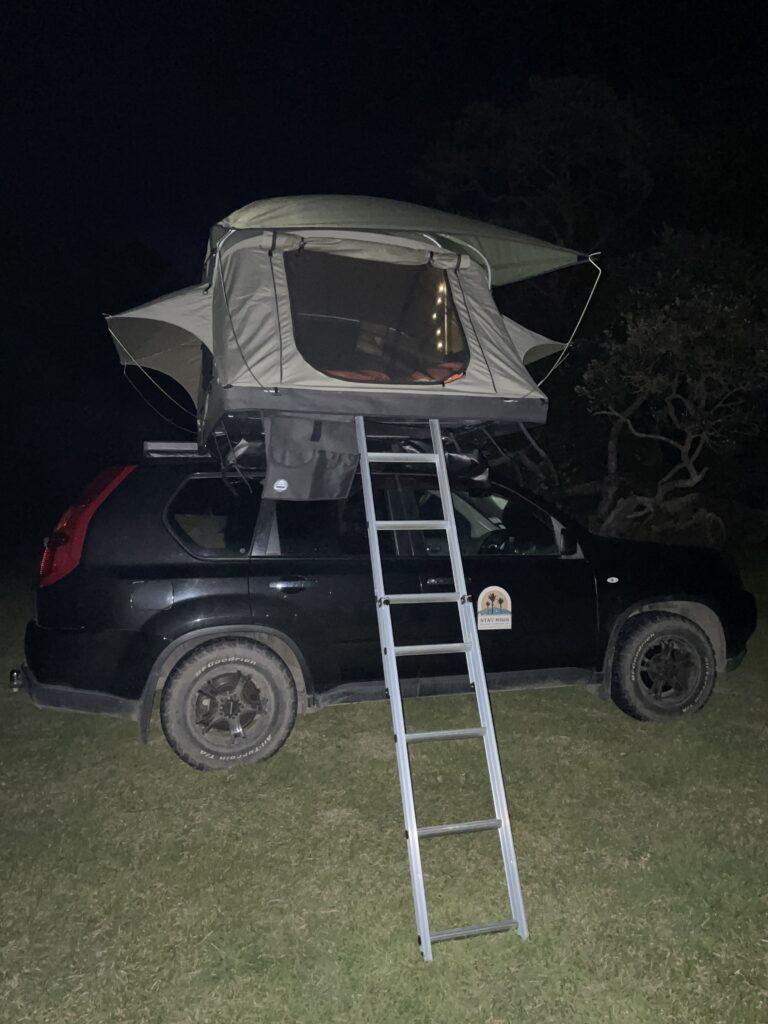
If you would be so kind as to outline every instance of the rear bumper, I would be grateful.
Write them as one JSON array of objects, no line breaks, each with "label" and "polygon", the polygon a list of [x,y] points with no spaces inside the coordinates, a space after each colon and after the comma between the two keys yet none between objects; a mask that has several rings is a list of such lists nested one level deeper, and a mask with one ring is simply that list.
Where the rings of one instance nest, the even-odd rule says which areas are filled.
[{"label": "rear bumper", "polygon": [[140,700],[151,666],[168,642],[162,638],[138,631],[113,629],[101,630],[65,629],[40,626],[36,621],[30,621],[27,626],[25,638],[25,662],[35,679],[48,690],[68,690],[101,693],[130,702]]},{"label": "rear bumper", "polygon": [[22,685],[35,705],[41,708],[53,708],[78,712],[102,714],[121,718],[138,719],[140,701],[120,697],[113,694],[99,691],[78,689],[70,686],[45,684],[38,681],[29,667],[25,664],[20,669]]}]

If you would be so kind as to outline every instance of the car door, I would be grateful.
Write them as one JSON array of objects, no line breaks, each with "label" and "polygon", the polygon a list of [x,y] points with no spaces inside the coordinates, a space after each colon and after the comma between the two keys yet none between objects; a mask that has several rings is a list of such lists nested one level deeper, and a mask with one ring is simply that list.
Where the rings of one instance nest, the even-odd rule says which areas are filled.
[{"label": "car door", "polygon": [[[597,638],[596,600],[592,570],[579,548],[567,556],[561,549],[562,526],[539,507],[504,487],[493,486],[480,490],[455,490],[452,496],[468,591],[477,610],[482,599],[485,610],[509,605],[510,615],[499,615],[495,620],[484,614],[479,634],[485,667],[488,673],[568,667],[594,668]],[[445,533],[422,533],[419,582],[426,593],[453,588]],[[422,607],[424,636],[454,639],[457,635],[452,606],[429,605]],[[440,517],[440,499],[433,480],[411,480],[412,515],[427,519]],[[437,675],[457,671],[455,655],[430,659],[427,668]]]},{"label": "car door", "polygon": [[[251,596],[256,620],[267,618],[298,644],[314,671],[317,690],[326,690],[343,683],[380,682],[383,676],[366,523],[359,475],[347,499],[309,502],[271,501],[273,520],[265,515],[257,533],[257,552],[251,560]],[[380,537],[385,584],[389,592],[419,592],[418,566],[397,556],[400,539],[387,532]],[[373,476],[377,514],[384,518],[397,518],[397,476],[383,472]],[[406,632],[398,639],[404,643],[413,642],[414,633],[406,622]]]}]

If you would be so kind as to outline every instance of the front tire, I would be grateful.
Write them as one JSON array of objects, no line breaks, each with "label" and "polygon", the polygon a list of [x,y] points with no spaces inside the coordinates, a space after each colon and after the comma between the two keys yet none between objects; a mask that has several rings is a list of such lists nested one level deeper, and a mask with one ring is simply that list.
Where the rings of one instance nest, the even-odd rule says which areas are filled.
[{"label": "front tire", "polygon": [[631,618],[619,638],[612,668],[612,697],[620,709],[634,718],[645,721],[661,721],[701,709],[711,696],[716,681],[716,663],[713,648],[706,634],[693,622],[681,616],[656,613]]},{"label": "front tire", "polygon": [[262,645],[246,639],[222,639],[203,644],[187,654],[173,670],[164,688],[161,701],[161,722],[167,740],[177,755],[188,764],[199,770],[221,770],[244,764],[265,760],[277,752],[289,735],[294,724],[297,707],[297,693],[292,676],[282,660]]}]

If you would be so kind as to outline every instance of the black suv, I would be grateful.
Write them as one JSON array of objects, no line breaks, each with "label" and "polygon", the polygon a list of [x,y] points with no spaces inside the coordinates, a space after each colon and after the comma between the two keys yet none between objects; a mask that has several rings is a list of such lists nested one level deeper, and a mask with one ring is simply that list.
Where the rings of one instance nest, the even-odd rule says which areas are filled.
[{"label": "black suv", "polygon": [[[165,734],[178,755],[195,768],[217,768],[264,759],[280,749],[298,713],[340,702],[384,697],[382,670],[360,482],[347,500],[299,503],[262,499],[259,474],[246,472],[226,480],[211,460],[165,459],[105,470],[59,522],[44,552],[35,615],[26,632],[26,664],[11,676],[14,687],[25,685],[37,705],[134,717],[145,742],[156,691],[162,688],[161,717]],[[609,540],[597,537],[540,501],[500,483],[455,482],[454,505],[469,589],[475,601],[488,594],[505,614],[479,635],[490,687],[507,688],[524,681],[592,681],[626,713],[643,720],[658,720],[701,708],[711,694],[717,673],[738,664],[756,624],[755,599],[743,589],[736,565],[714,551]],[[453,589],[444,533],[382,533],[385,584],[389,593],[423,593]],[[373,475],[378,517],[440,519],[436,482],[416,466]],[[460,640],[455,605],[427,603],[392,608],[396,637],[403,644]],[[413,675],[402,680],[404,696],[469,690],[463,657],[451,654],[407,659]]]}]

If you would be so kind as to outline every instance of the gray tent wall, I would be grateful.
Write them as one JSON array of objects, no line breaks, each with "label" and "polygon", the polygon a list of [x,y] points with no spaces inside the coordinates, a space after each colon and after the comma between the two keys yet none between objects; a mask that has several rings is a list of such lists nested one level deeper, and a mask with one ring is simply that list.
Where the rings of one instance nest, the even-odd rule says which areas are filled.
[{"label": "gray tent wall", "polygon": [[[213,352],[212,293],[207,287],[196,285],[159,298],[141,306],[107,318],[109,329],[122,365],[161,371],[177,381],[187,392],[196,406],[200,397],[201,356],[203,347]],[[510,343],[521,361],[526,365],[562,350],[564,346],[532,331],[504,316],[503,321]]]},{"label": "gray tent wall", "polygon": [[[318,416],[329,414],[360,414],[378,417],[437,417],[449,423],[484,420],[545,422],[547,399],[532,380],[511,341],[505,323],[493,300],[484,270],[467,256],[446,250],[425,248],[424,241],[358,232],[305,231],[300,234],[239,230],[229,230],[219,242],[212,271],[212,326],[215,377],[202,414],[202,436],[207,437],[222,415],[259,410]],[[445,271],[471,356],[463,377],[445,385],[363,384],[332,378],[309,365],[296,348],[283,255],[299,248],[357,259],[414,266],[430,263]]]}]

